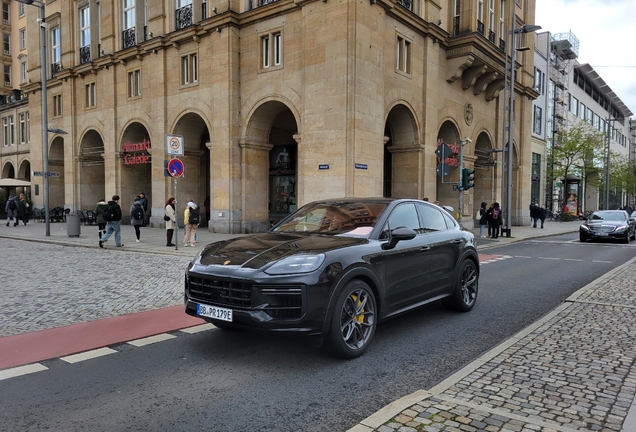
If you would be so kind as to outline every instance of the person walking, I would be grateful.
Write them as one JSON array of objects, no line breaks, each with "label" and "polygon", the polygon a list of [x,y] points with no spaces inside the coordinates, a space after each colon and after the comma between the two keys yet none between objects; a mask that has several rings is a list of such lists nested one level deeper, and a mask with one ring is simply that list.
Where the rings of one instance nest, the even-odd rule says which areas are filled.
[{"label": "person walking", "polygon": [[184,238],[184,248],[189,246],[194,247],[196,233],[198,226],[200,222],[200,210],[196,204],[192,201],[187,203],[187,207],[184,212],[185,235]]},{"label": "person walking", "polygon": [[480,238],[485,238],[484,231],[485,229],[488,225],[487,210],[486,208],[487,204],[486,202],[482,202],[480,206],[479,212],[480,218],[479,217],[480,233]]},{"label": "person walking", "polygon": [[175,246],[172,242],[175,226],[176,228],[176,217],[175,204],[176,202],[174,197],[170,197],[166,202],[164,219],[166,222],[166,234],[167,242],[166,246],[170,247]]},{"label": "person walking", "polygon": [[102,215],[103,218],[106,222],[106,233],[99,239],[99,247],[103,249],[103,243],[107,242],[110,237],[114,232],[115,235],[115,243],[116,247],[122,247],[125,245],[121,241],[121,226],[120,224],[122,216],[121,208],[119,204],[120,197],[117,195],[113,195],[112,200],[108,202],[106,207]]},{"label": "person walking", "polygon": [[[547,215],[547,213],[546,209],[542,206],[537,209],[538,215],[539,220],[540,218],[541,224],[541,229],[545,228],[544,227],[544,223]],[[536,227],[536,223],[535,221],[535,225]]]},{"label": "person walking", "polygon": [[142,193],[139,193],[141,204],[144,210],[144,219],[142,225],[143,226],[147,226],[147,222],[146,217],[148,214],[148,201],[146,197],[144,192],[140,192]]},{"label": "person walking", "polygon": [[486,218],[488,229],[487,236],[488,238],[492,238],[494,230],[493,223],[492,214],[494,209],[493,204],[491,204],[486,211]]},{"label": "person walking", "polygon": [[539,218],[539,208],[535,203],[531,203],[529,208],[530,212],[530,216],[532,220],[533,229],[537,227],[537,222]]},{"label": "person walking", "polygon": [[139,243],[140,241],[140,227],[143,226],[145,220],[146,214],[144,210],[143,205],[139,196],[136,197],[134,202],[131,206],[129,213],[131,220],[131,225],[135,228],[136,242]]},{"label": "person walking", "polygon": [[18,214],[18,210],[17,197],[9,197],[5,205],[5,212],[7,215],[7,221],[6,226],[8,227],[12,222],[14,227],[18,227],[18,222],[17,218]]},{"label": "person walking", "polygon": [[20,193],[19,197],[18,208],[18,213],[20,218],[25,226],[28,225],[30,212],[30,206],[24,194],[25,193]]},{"label": "person walking", "polygon": [[497,239],[499,236],[500,227],[503,225],[502,218],[502,211],[498,202],[493,203],[492,219],[493,233],[492,238]]},{"label": "person walking", "polygon": [[98,224],[98,237],[100,240],[106,232],[106,222],[103,216],[104,210],[108,205],[104,198],[101,198],[97,204],[94,211],[96,219],[96,223]]}]

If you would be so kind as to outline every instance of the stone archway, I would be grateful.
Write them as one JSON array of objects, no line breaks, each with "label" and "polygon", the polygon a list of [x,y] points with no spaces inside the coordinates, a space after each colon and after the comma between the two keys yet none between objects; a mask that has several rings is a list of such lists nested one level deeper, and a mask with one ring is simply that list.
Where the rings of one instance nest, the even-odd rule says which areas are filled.
[{"label": "stone archway", "polygon": [[478,135],[475,144],[475,155],[476,159],[474,164],[475,176],[475,185],[473,191],[475,210],[478,209],[482,201],[490,204],[495,201],[497,191],[501,186],[500,182],[496,181],[501,179],[501,173],[497,169],[498,165],[496,161],[496,149],[494,149],[490,137],[487,133],[483,132]]},{"label": "stone archway", "polygon": [[415,118],[407,106],[400,104],[393,107],[389,113],[385,124],[384,167],[384,173],[383,196],[388,197],[411,198],[420,198],[421,180],[420,170],[423,153],[423,147],[419,142]]},{"label": "stone archway", "polygon": [[[183,179],[178,180],[178,194],[179,208],[183,210],[187,202],[192,200],[209,215],[209,207],[211,168],[210,134],[204,119],[196,113],[187,113],[177,120],[173,134],[183,136],[184,142],[184,155],[178,157],[183,161],[185,168],[185,175]],[[208,217],[202,218],[201,227],[208,227]],[[172,196],[172,192],[168,192],[168,196]]]},{"label": "stone archway", "polygon": [[93,209],[98,201],[101,199],[109,200],[111,198],[105,196],[105,174],[104,147],[104,142],[100,134],[94,130],[89,130],[83,135],[80,145],[80,155],[78,159],[79,165],[79,209]]},{"label": "stone archway", "polygon": [[57,136],[52,140],[48,154],[49,156],[49,171],[59,173],[59,176],[51,176],[49,179],[49,208],[60,207],[64,208],[67,207],[65,192],[65,167],[64,138]]},{"label": "stone archway", "polygon": [[[118,155],[122,162],[121,179],[119,190],[120,200],[123,216],[122,221],[129,222],[128,212],[135,198],[140,192],[144,192],[149,202],[148,208],[151,209],[151,197],[149,191],[151,190],[152,176],[151,138],[147,129],[144,125],[138,122],[132,122],[126,128],[122,136],[119,148],[120,152]],[[156,143],[157,146],[161,146],[161,143]],[[104,197],[108,200],[111,197]]]},{"label": "stone archway", "polygon": [[246,131],[245,140],[241,141],[242,187],[242,232],[262,232],[267,230],[271,225],[295,210],[298,203],[298,180],[300,176],[298,160],[300,156],[297,118],[287,105],[279,101],[268,101],[259,106],[250,117]]}]

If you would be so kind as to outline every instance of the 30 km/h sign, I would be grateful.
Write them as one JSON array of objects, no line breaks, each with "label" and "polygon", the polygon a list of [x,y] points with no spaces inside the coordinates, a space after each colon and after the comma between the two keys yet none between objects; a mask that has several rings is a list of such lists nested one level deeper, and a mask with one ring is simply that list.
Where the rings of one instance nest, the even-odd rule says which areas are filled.
[{"label": "30 km/h sign", "polygon": [[170,155],[184,155],[183,148],[183,136],[177,135],[166,135],[166,153]]},{"label": "30 km/h sign", "polygon": [[180,178],[184,176],[184,168],[185,168],[183,163],[180,159],[176,158],[169,160],[168,165],[168,171],[172,177],[176,178]]}]

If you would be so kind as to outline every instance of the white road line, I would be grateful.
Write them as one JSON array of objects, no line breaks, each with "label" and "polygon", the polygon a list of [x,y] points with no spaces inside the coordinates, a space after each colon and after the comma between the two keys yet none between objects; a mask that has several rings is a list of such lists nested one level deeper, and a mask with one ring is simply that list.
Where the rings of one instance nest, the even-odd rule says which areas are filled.
[{"label": "white road line", "polygon": [[527,256],[514,256],[514,258],[531,258],[533,257]]},{"label": "white road line", "polygon": [[182,332],[190,334],[193,334],[209,330],[215,328],[215,326],[209,323],[183,329],[179,330]]},{"label": "white road line", "polygon": [[34,363],[36,364],[31,364],[12,368],[0,371],[0,381],[11,378],[29,374],[41,371],[48,370],[48,368],[38,363]]},{"label": "white road line", "polygon": [[101,348],[81,353],[63,357],[59,358],[68,363],[72,364],[91,359],[111,354],[118,352],[114,350],[106,347],[105,348]]},{"label": "white road line", "polygon": [[159,342],[175,338],[177,337],[166,333],[163,334],[161,334],[140,339],[127,342],[128,344],[139,347]]},{"label": "white road line", "polygon": [[611,261],[602,261],[592,260],[592,262],[597,263],[614,263]]},{"label": "white road line", "polygon": [[582,262],[584,261],[580,259],[567,259],[567,258],[563,260],[567,261],[571,261]]},{"label": "white road line", "polygon": [[552,260],[560,260],[560,258],[556,257],[538,257],[539,259]]}]

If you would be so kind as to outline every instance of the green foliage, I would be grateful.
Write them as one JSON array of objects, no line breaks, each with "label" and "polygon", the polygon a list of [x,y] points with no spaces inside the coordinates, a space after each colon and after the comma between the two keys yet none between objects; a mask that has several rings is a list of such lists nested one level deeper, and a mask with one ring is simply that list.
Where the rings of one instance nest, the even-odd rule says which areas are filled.
[{"label": "green foliage", "polygon": [[635,170],[634,161],[630,161],[628,157],[611,151],[610,156],[610,190],[614,190],[614,195],[620,195],[623,193],[632,193],[636,185]]}]

